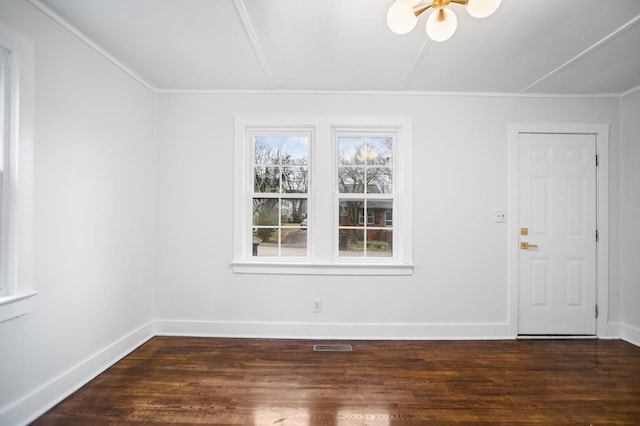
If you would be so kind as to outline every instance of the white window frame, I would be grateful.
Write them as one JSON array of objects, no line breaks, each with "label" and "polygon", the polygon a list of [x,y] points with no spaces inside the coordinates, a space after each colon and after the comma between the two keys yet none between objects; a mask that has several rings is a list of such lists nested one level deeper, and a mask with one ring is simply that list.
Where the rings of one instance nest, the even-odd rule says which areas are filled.
[{"label": "white window frame", "polygon": [[0,80],[1,102],[0,113],[2,117],[1,129],[2,161],[2,189],[0,199],[1,208],[0,233],[0,323],[30,312],[32,308],[32,297],[36,295],[33,284],[33,199],[32,195],[33,181],[33,125],[34,95],[33,91],[34,67],[33,44],[6,26],[0,24],[0,44],[3,52],[1,62],[2,70]]},{"label": "white window frame", "polygon": [[[340,116],[336,117],[264,116],[237,116],[234,125],[234,245],[231,265],[233,273],[316,275],[409,275],[413,274],[412,247],[412,121],[410,117],[360,117]],[[311,133],[309,174],[308,213],[308,257],[267,258],[252,256],[252,247],[250,195],[253,191],[251,137],[252,132],[259,129],[307,131]],[[387,132],[395,134],[394,149],[394,239],[393,256],[376,258],[338,257],[338,226],[339,220],[337,184],[337,150],[336,133],[359,130],[365,132]]]},{"label": "white window frame", "polygon": [[[338,167],[339,147],[338,138],[343,137],[370,138],[371,137],[390,137],[393,141],[393,158],[391,166],[393,175],[392,179],[393,185],[393,191],[389,193],[372,193],[365,187],[361,193],[340,192],[337,186],[338,182],[336,182],[336,206],[338,206],[342,200],[362,201],[364,205],[363,209],[359,212],[357,227],[362,226],[370,230],[365,232],[376,230],[383,230],[389,227],[370,227],[376,223],[375,212],[369,212],[368,203],[377,201],[391,201],[394,209],[398,209],[398,201],[396,195],[399,189],[397,183],[398,176],[395,162],[398,155],[398,134],[394,131],[388,131],[384,128],[373,128],[369,127],[361,128],[340,128],[334,126],[332,140],[335,145],[336,152],[335,159],[336,170],[334,174],[337,180],[338,174]],[[363,259],[359,256],[339,256],[339,247],[335,246],[336,257],[340,257],[340,261],[347,259],[351,261],[357,260],[371,263],[388,262],[394,262],[398,257],[398,252],[394,249],[390,257],[373,257],[362,252]],[[398,242],[397,233],[392,225],[393,235],[392,247],[395,247]],[[339,217],[336,222],[336,228],[340,229],[351,228],[350,226],[346,227],[339,225]],[[364,214],[365,207],[367,211],[366,224]],[[338,213],[342,217],[342,210]]]},{"label": "white window frame", "polygon": [[[280,137],[284,136],[295,137],[304,137],[308,138],[307,167],[308,191],[304,193],[271,192],[259,193],[251,189],[254,185],[254,173],[255,159],[254,157],[255,149],[250,149],[250,158],[248,180],[247,185],[248,197],[247,201],[251,206],[254,198],[269,198],[281,200],[300,198],[307,199],[307,206],[309,205],[311,183],[309,180],[312,174],[311,167],[312,158],[311,153],[314,137],[312,128],[282,128],[275,131],[271,128],[254,128],[247,129],[247,142],[251,148],[256,136],[265,136]],[[309,243],[304,256],[268,258],[282,260],[303,261],[309,258]],[[293,227],[284,225],[283,227],[279,217],[278,225],[272,226],[279,230]],[[253,224],[251,220],[251,215],[247,215],[247,229],[253,228]],[[282,248],[282,243],[278,237],[278,253]],[[307,207],[307,218],[309,208]],[[265,256],[260,259],[265,260]]]}]

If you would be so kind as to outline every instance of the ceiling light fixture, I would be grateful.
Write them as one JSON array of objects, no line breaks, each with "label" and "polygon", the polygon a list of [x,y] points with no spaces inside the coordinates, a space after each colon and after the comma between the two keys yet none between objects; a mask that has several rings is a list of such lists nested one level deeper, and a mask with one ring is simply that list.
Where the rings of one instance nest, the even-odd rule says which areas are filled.
[{"label": "ceiling light fixture", "polygon": [[427,20],[426,29],[428,36],[435,41],[444,41],[451,37],[457,28],[457,18],[454,12],[448,6],[452,3],[466,6],[468,13],[475,18],[484,18],[494,13],[500,5],[501,0],[434,0],[430,1],[414,0],[396,0],[390,7],[387,14],[387,22],[390,29],[397,34],[405,34],[411,31],[415,26],[420,15],[429,9],[433,9],[433,11]]}]

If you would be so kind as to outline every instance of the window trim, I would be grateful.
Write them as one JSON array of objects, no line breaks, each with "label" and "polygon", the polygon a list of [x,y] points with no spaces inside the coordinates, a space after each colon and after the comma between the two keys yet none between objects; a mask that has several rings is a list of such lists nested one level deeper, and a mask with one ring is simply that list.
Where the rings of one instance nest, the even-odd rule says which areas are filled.
[{"label": "window trim", "polygon": [[8,207],[4,209],[6,215],[3,225],[2,239],[5,250],[1,253],[2,277],[0,300],[0,323],[30,312],[32,308],[32,297],[38,293],[34,290],[33,253],[33,151],[34,75],[34,62],[33,43],[0,23],[0,45],[8,52],[7,63],[9,68],[8,95],[5,125],[7,129],[2,141],[3,148],[7,143],[7,169],[3,176],[5,192],[3,196]]},{"label": "window trim", "polygon": [[[231,266],[233,273],[313,275],[412,275],[414,266],[412,260],[412,121],[410,117],[376,117],[326,116],[313,117],[297,116],[236,116],[234,122],[234,236]],[[304,258],[267,259],[251,257],[247,222],[248,218],[247,187],[252,182],[251,171],[249,134],[255,129],[312,131],[310,158],[309,220],[315,225],[309,228],[308,240],[309,256]],[[394,258],[371,258],[337,257],[338,234],[332,230],[338,230],[337,190],[334,186],[335,179],[322,183],[315,173],[321,167],[336,176],[337,170],[335,134],[354,129],[373,132],[380,131],[394,132],[397,136],[394,162],[396,193],[399,208],[395,218],[394,231],[398,233],[398,243],[394,250]],[[316,217],[318,207],[316,200],[330,200],[333,213]],[[330,243],[318,246],[317,235],[332,235]],[[318,149],[328,145],[332,148]]]}]

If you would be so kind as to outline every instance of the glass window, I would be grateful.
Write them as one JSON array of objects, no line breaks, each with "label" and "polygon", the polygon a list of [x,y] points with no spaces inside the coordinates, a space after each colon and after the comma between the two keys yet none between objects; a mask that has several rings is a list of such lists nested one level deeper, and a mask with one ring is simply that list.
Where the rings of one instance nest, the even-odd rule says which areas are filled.
[{"label": "glass window", "polygon": [[253,166],[252,221],[251,225],[252,239],[252,248],[251,255],[255,257],[307,257],[307,227],[309,180],[309,147],[311,136],[307,134],[298,134],[286,132],[257,132],[251,135],[253,158]]},{"label": "glass window", "polygon": [[234,273],[385,275],[407,275],[412,273],[411,206],[411,120],[405,118],[301,117],[236,117],[234,193],[234,258],[232,264]]},{"label": "glass window", "polygon": [[361,133],[336,133],[336,140],[338,150],[337,167],[339,223],[337,243],[339,257],[393,257],[393,223],[387,219],[394,210],[394,194],[393,163],[394,153],[394,134]]},{"label": "glass window", "polygon": [[32,298],[36,293],[33,288],[32,224],[33,206],[32,194],[33,182],[33,143],[32,138],[34,101],[33,100],[33,43],[0,23],[0,274],[0,322],[6,321],[31,311]]}]

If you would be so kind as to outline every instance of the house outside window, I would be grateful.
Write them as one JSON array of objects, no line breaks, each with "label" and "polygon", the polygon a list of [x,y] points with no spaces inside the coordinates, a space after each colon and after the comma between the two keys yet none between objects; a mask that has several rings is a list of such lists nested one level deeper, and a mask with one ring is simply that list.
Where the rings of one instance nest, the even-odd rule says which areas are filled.
[{"label": "house outside window", "polygon": [[237,117],[235,125],[234,178],[234,252],[232,267],[234,273],[247,273],[349,275],[407,275],[413,273],[411,230],[412,223],[411,176],[411,120],[407,118],[317,117]]},{"label": "house outside window", "polygon": [[394,195],[394,177],[393,160],[396,135],[392,133],[373,132],[368,129],[335,134],[338,149],[337,168],[338,194],[340,215],[339,228],[339,257],[393,257],[393,230],[392,223],[387,224],[384,220],[384,211],[393,211],[395,202]]}]

